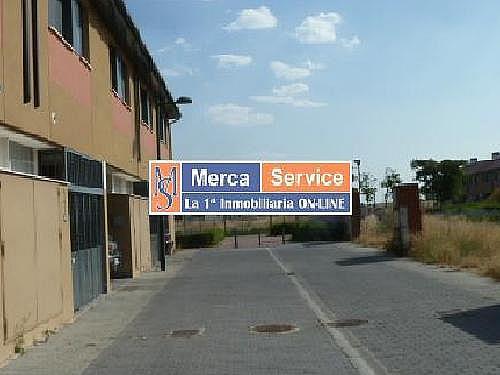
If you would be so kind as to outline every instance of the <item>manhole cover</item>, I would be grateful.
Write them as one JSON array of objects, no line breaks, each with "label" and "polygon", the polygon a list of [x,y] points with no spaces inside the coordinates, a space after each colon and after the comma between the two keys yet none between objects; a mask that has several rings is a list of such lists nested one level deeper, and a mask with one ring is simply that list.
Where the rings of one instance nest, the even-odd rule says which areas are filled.
[{"label": "manhole cover", "polygon": [[362,319],[340,319],[342,320],[337,320],[330,322],[324,322],[320,323],[324,326],[329,327],[339,328],[346,327],[350,327],[362,325],[368,323],[368,320]]},{"label": "manhole cover", "polygon": [[172,337],[181,338],[190,338],[194,336],[201,335],[202,331],[203,330],[197,329],[194,329],[190,330],[175,330],[170,333],[171,338]]},{"label": "manhole cover", "polygon": [[267,325],[261,325],[251,326],[250,329],[251,332],[260,333],[275,333],[280,334],[289,333],[293,332],[298,331],[298,327],[295,326],[290,324],[271,324]]}]

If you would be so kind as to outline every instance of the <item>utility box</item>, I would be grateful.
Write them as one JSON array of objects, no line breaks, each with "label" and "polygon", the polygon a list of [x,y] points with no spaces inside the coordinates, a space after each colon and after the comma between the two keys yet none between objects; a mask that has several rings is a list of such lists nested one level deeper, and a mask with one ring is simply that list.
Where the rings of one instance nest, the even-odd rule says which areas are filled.
[{"label": "utility box", "polygon": [[407,183],[405,184],[398,184],[394,189],[394,247],[398,254],[398,255],[407,256],[411,246],[411,238],[421,232],[422,228],[422,214],[420,206],[419,192],[418,183]]}]

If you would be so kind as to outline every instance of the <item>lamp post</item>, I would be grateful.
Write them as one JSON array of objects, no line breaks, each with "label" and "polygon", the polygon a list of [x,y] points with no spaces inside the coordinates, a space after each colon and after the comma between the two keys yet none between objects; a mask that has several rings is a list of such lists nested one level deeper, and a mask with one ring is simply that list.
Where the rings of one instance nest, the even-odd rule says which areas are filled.
[{"label": "lamp post", "polygon": [[[170,254],[171,249],[167,248],[167,240],[170,242],[174,239],[171,235],[167,238],[166,234],[170,234],[170,226],[168,216],[165,221],[165,216],[158,216],[159,222],[158,234],[160,239],[160,262],[162,271],[166,271],[166,256]],[[162,159],[160,146],[161,142],[160,132],[158,131],[158,127],[162,125],[162,132],[165,136],[166,131],[168,138],[167,142],[168,148],[168,156],[171,161],[173,157],[171,130],[171,126],[179,121],[182,115],[176,108],[176,114],[174,118],[165,117],[166,123],[158,124],[157,127],[157,161]],[[192,98],[185,96],[180,96],[176,101],[161,104],[168,106],[176,105],[192,104]],[[164,128],[166,124],[167,129]],[[164,232],[166,228],[167,233]]]},{"label": "lamp post", "polygon": [[360,163],[360,159],[354,159],[353,161],[356,166],[357,166],[358,180],[358,190],[361,191],[361,180]]}]

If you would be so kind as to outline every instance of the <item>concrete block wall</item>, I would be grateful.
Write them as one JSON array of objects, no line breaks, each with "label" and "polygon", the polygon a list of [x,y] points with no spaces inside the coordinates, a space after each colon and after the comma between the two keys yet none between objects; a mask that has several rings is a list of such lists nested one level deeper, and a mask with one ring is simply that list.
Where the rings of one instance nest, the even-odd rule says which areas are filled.
[{"label": "concrete block wall", "polygon": [[68,210],[68,190],[65,184],[0,171],[0,238],[1,242],[0,295],[0,362],[4,360],[20,346],[30,346],[35,339],[43,338],[47,331],[56,329],[61,325],[73,321],[73,289],[71,271],[71,257]]}]

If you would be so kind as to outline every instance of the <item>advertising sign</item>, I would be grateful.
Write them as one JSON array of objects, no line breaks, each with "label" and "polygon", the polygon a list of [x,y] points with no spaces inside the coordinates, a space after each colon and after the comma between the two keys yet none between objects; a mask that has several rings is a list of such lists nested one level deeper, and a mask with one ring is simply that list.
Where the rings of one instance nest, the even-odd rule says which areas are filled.
[{"label": "advertising sign", "polygon": [[351,162],[335,161],[305,162],[253,161],[150,161],[150,215],[351,215]]}]

